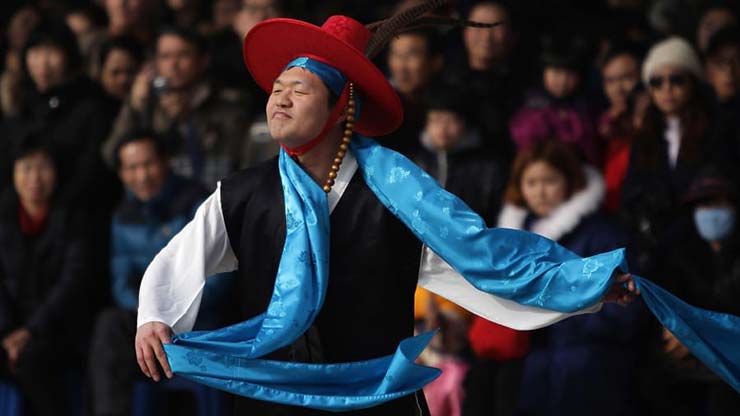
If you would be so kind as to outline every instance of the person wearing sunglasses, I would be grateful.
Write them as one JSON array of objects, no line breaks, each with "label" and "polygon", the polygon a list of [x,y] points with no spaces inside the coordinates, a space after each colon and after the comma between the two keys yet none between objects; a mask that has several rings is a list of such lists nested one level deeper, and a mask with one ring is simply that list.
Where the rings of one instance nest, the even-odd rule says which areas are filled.
[{"label": "person wearing sunglasses", "polygon": [[654,45],[648,53],[642,68],[642,79],[649,93],[650,101],[632,147],[627,175],[622,191],[622,208],[628,223],[634,230],[635,244],[641,253],[640,266],[648,268],[658,254],[659,248],[679,227],[679,210],[676,206],[677,197],[683,194],[702,166],[709,163],[717,165],[731,177],[731,166],[738,164],[737,150],[730,145],[737,140],[729,137],[731,133],[715,114],[713,106],[705,93],[703,67],[696,52],[688,42],[678,37],[672,37]]},{"label": "person wearing sunglasses", "polygon": [[660,241],[671,227],[671,218],[675,212],[673,202],[693,176],[692,164],[703,155],[698,149],[703,143],[703,128],[707,120],[708,103],[700,93],[699,86],[704,77],[703,69],[696,53],[689,43],[679,37],[673,37],[656,44],[650,49],[642,66],[642,81],[650,97],[650,103],[641,122],[641,126],[631,150],[628,170],[622,190],[622,212],[627,212],[626,221],[633,230],[634,244],[641,249],[640,266],[649,267],[655,257]]}]

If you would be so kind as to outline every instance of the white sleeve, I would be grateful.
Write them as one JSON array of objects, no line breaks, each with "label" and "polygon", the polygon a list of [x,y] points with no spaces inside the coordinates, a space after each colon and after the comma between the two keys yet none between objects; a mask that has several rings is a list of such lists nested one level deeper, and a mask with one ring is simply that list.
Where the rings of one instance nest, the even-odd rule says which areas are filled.
[{"label": "white sleeve", "polygon": [[207,198],[197,210],[194,217],[156,256],[146,270],[140,286],[137,327],[145,323],[155,321],[164,323],[171,327],[176,334],[191,330],[195,322],[200,304],[206,277],[218,273],[233,271],[237,268],[237,260],[230,245],[224,221],[221,204],[220,182],[216,191]]},{"label": "white sleeve", "polygon": [[518,330],[532,330],[547,326],[574,315],[597,312],[601,309],[601,303],[590,308],[571,313],[564,313],[531,306],[522,305],[510,300],[498,297],[479,290],[470,283],[424,244],[419,274],[418,285],[459,305],[469,311],[490,321]]}]

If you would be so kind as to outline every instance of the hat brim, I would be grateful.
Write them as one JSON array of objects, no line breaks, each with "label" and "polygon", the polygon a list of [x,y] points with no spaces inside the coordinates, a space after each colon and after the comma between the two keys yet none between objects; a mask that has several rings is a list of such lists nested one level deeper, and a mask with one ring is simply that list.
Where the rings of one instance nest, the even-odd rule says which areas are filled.
[{"label": "hat brim", "polygon": [[355,83],[362,104],[360,117],[355,127],[355,131],[366,136],[382,136],[395,131],[403,122],[403,112],[401,102],[394,90],[380,70],[361,52],[347,43],[325,32],[319,27],[299,20],[283,18],[276,18],[259,23],[246,35],[243,45],[244,61],[253,78],[260,87],[270,93],[274,82],[291,60],[299,56],[312,55],[320,58],[344,74],[347,78]]}]

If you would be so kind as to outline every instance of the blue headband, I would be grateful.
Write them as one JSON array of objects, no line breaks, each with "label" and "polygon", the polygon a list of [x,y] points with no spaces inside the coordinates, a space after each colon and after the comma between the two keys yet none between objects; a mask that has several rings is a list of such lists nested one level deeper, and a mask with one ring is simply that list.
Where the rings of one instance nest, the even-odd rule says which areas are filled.
[{"label": "blue headband", "polygon": [[299,67],[308,70],[318,76],[331,91],[338,96],[341,96],[345,85],[347,81],[346,77],[338,70],[328,65],[316,60],[306,57],[298,57],[286,65],[284,71],[294,67]]},{"label": "blue headband", "polygon": [[[320,61],[307,57],[298,57],[287,64],[283,71],[287,70],[294,67],[299,67],[307,70],[318,76],[332,93],[339,97],[342,95],[347,79],[340,71]],[[360,108],[360,102],[359,97],[355,93],[355,118],[359,120]]]}]

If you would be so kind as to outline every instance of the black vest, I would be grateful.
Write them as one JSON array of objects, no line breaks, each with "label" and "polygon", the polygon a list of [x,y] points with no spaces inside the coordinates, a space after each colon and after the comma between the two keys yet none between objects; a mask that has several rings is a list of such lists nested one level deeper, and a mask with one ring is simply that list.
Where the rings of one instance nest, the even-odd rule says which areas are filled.
[{"label": "black vest", "polygon": [[[314,347],[320,343],[320,349],[310,348],[307,356],[293,349],[292,353],[284,351],[274,354],[269,358],[296,361],[344,362],[370,359],[393,353],[400,340],[413,335],[413,301],[420,261],[421,243],[401,221],[391,214],[368,187],[357,171],[330,217],[330,257],[329,280],[325,302],[305,342]],[[222,181],[221,196],[225,224],[232,248],[239,261],[240,290],[243,295],[242,314],[245,319],[263,313],[269,304],[285,239],[285,222],[284,203],[277,157],[256,167],[239,172]]]}]

